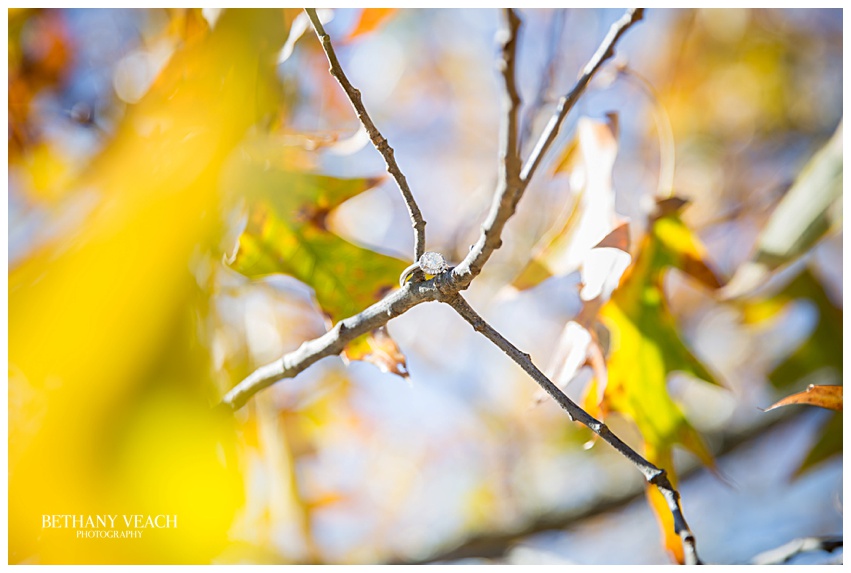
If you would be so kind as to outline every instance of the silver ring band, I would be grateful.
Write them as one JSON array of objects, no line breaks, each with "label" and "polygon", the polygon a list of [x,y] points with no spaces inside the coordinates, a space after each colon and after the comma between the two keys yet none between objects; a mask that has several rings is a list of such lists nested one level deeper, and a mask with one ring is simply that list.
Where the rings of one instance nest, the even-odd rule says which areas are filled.
[{"label": "silver ring band", "polygon": [[399,282],[401,287],[405,287],[404,286],[409,276],[413,274],[415,270],[421,268],[418,261],[409,266],[404,270],[400,276]]}]

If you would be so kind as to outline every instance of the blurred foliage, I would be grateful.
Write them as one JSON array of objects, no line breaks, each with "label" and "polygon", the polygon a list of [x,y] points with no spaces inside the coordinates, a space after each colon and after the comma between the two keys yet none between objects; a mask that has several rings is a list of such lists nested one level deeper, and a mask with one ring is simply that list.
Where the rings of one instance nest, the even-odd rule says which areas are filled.
[{"label": "blurred foliage", "polygon": [[[813,306],[818,316],[815,326],[805,340],[768,373],[768,378],[772,385],[779,390],[787,391],[792,388],[801,388],[813,380],[821,382],[841,383],[843,379],[842,320],[843,313],[841,308],[837,308],[824,291],[823,287],[810,270],[805,268],[777,292],[772,295],[755,296],[740,302],[743,320],[756,324],[770,321],[788,309],[792,303],[804,301]],[[841,412],[831,415],[831,420],[823,426],[806,457],[798,467],[795,474],[800,474],[822,461],[842,452]]]},{"label": "blurred foliage", "polygon": [[[662,103],[671,119],[677,141],[685,141],[691,134],[711,137],[724,141],[745,140],[757,134],[764,134],[789,129],[823,129],[821,115],[829,110],[818,109],[816,103],[800,97],[800,91],[788,88],[796,83],[814,79],[807,68],[818,60],[820,43],[831,40],[806,34],[806,28],[793,26],[780,12],[739,9],[681,10],[674,14],[679,20],[668,50],[663,50],[658,66],[668,66],[674,74],[672,83],[661,86]],[[814,84],[803,88],[817,90],[815,79]]]},{"label": "blurred foliage", "polygon": [[554,175],[565,174],[569,176],[573,196],[553,226],[535,247],[533,256],[512,282],[512,286],[520,290],[531,288],[554,275],[561,275],[578,267],[585,259],[590,248],[601,241],[614,227],[620,218],[614,211],[614,196],[612,173],[618,151],[617,132],[618,119],[616,114],[610,114],[606,123],[582,117],[578,124],[575,137],[566,145],[554,168]]},{"label": "blurred foliage", "polygon": [[841,122],[830,140],[815,154],[798,176],[795,182],[776,207],[759,235],[755,251],[747,262],[741,265],[725,290],[725,297],[730,298],[740,297],[762,284],[771,272],[796,260],[806,253],[830,231],[841,227],[843,163],[842,128]]},{"label": "blurred foliage", "polygon": [[62,12],[56,11],[45,11],[37,15],[34,9],[10,9],[8,14],[9,36],[8,44],[9,54],[9,160],[17,159],[25,149],[34,145],[40,140],[40,135],[32,120],[33,98],[43,89],[57,89],[64,83],[72,62],[73,50]]},{"label": "blurred foliage", "polygon": [[[200,293],[186,262],[217,235],[218,181],[223,162],[248,129],[275,102],[274,56],[287,27],[280,11],[235,11],[225,13],[212,33],[176,52],[143,99],[130,110],[108,145],[81,173],[67,193],[90,198],[90,209],[73,229],[31,253],[9,273],[9,435],[9,553],[11,562],[66,563],[207,563],[223,549],[232,520],[243,499],[241,472],[237,464],[231,417],[212,411],[206,352],[196,337],[192,310]],[[41,514],[177,514],[178,529],[146,532],[131,544],[108,539],[76,540],[73,531],[41,529]]]},{"label": "blurred foliage", "polygon": [[777,389],[787,389],[796,384],[800,384],[808,375],[819,372],[828,376],[837,381],[842,381],[842,320],[843,312],[830,301],[821,284],[808,269],[804,269],[778,292],[772,296],[755,297],[742,304],[743,319],[751,323],[758,323],[769,320],[785,310],[792,301],[807,301],[814,306],[818,314],[818,322],[808,337],[790,354],[770,371],[768,375],[770,381]]}]

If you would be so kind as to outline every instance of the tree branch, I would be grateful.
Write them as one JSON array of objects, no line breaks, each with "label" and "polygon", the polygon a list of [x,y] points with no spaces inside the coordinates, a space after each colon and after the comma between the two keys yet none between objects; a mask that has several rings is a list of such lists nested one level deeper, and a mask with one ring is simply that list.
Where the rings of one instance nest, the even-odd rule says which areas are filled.
[{"label": "tree branch", "polygon": [[540,371],[532,362],[529,354],[522,352],[485,321],[459,294],[444,301],[448,304],[477,331],[490,340],[513,360],[554,399],[567,413],[570,419],[583,424],[599,436],[635,465],[644,476],[648,483],[656,486],[668,504],[674,520],[674,529],[682,540],[687,564],[699,564],[695,540],[685,520],[679,502],[679,493],[675,490],[667,477],[666,471],[657,467],[646,460],[615,435],[606,425],[591,416],[571,400]]},{"label": "tree branch", "polygon": [[404,313],[413,307],[423,302],[442,299],[447,296],[441,290],[446,288],[439,279],[446,274],[426,282],[408,283],[403,289],[393,291],[378,302],[356,315],[342,320],[322,336],[302,343],[299,348],[270,363],[258,368],[224,396],[222,403],[235,411],[241,408],[256,393],[282,379],[294,377],[320,359],[340,354],[346,345],[358,337],[386,324],[389,320]]},{"label": "tree branch", "polygon": [[313,8],[304,8],[319,39],[330,65],[330,73],[342,87],[351,103],[359,119],[365,128],[374,146],[384,158],[388,171],[395,180],[407,206],[414,231],[414,261],[418,260],[425,250],[425,229],[426,223],[415,200],[404,175],[396,162],[393,149],[377,128],[363,105],[361,93],[350,82],[342,69],[331,42],[330,38]]},{"label": "tree branch", "polygon": [[586,88],[590,81],[605,61],[614,55],[614,47],[621,37],[630,27],[643,18],[644,8],[634,8],[628,10],[621,18],[612,25],[607,35],[593,56],[586,65],[572,90],[565,95],[559,100],[556,110],[534,148],[522,171],[521,177],[526,184],[533,175],[545,154],[555,139],[564,120]]},{"label": "tree branch", "polygon": [[[282,379],[293,377],[320,359],[340,353],[348,343],[422,302],[447,299],[467,288],[494,250],[500,248],[502,229],[513,213],[534,169],[524,179],[517,174],[520,162],[517,141],[517,114],[520,103],[514,77],[516,39],[520,21],[511,9],[504,13],[506,27],[502,34],[502,59],[500,66],[505,86],[503,107],[506,111],[506,120],[502,130],[500,181],[495,194],[493,205],[479,240],[462,263],[451,271],[429,281],[417,282],[415,277],[401,291],[395,291],[357,315],[343,320],[324,335],[304,343],[296,350],[269,364],[260,367],[225,395],[222,403],[235,410],[240,408],[257,392]],[[422,221],[421,215],[393,159],[392,150],[371,122],[360,100],[360,94],[347,80],[340,67],[329,38],[313,9],[306,9],[331,65],[331,72],[342,85],[376,146],[388,162],[388,171],[399,173],[401,179],[400,188],[406,197],[412,220]],[[583,76],[585,84],[613,50],[613,46],[630,25],[641,18],[641,8],[631,11],[614,25],[588,65]],[[417,231],[417,258],[421,254],[424,225],[418,227],[416,221],[414,226]],[[575,95],[568,106],[559,106],[567,112],[582,92],[578,84],[570,93]],[[555,122],[548,130],[554,139],[562,120]],[[628,24],[620,23],[629,16]],[[389,156],[381,150],[390,149]]]},{"label": "tree branch", "polygon": [[[271,363],[259,368],[226,395],[222,403],[235,410],[242,407],[253,394],[281,379],[295,376],[321,358],[339,354],[348,342],[384,324],[423,301],[439,301],[448,303],[479,332],[485,335],[527,372],[567,413],[571,420],[584,424],[628,459],[641,471],[648,483],[655,485],[666,500],[673,516],[675,530],[682,540],[687,564],[699,564],[694,537],[687,525],[679,504],[679,495],[668,480],[666,472],[645,460],[600,422],[576,405],[533,364],[529,355],[522,352],[484,321],[458,293],[467,288],[494,251],[501,246],[501,234],[543,156],[554,140],[563,121],[603,62],[613,54],[614,46],[627,29],[642,18],[643,9],[632,9],[613,25],[600,47],[586,66],[575,87],[562,100],[522,171],[519,154],[517,121],[520,102],[515,80],[516,40],[520,22],[513,10],[507,8],[504,13],[506,27],[502,32],[502,57],[500,66],[505,88],[503,108],[506,117],[502,127],[499,180],[490,212],[483,226],[481,236],[463,262],[452,270],[425,282],[412,282],[388,295],[359,314],[341,321],[324,335],[304,343],[296,350]],[[363,106],[360,93],[349,82],[339,64],[329,38],[313,9],[306,9],[331,65],[331,72],[344,89],[377,149],[382,153],[406,200],[414,227],[416,259],[423,253],[425,224],[405,180],[393,158],[393,151],[375,127]]]},{"label": "tree branch", "polygon": [[[576,507],[548,511],[528,517],[520,523],[505,529],[500,528],[479,532],[465,538],[438,548],[433,553],[411,559],[399,557],[388,560],[387,564],[419,565],[474,558],[502,560],[512,547],[541,532],[570,529],[589,519],[608,513],[617,513],[636,500],[645,498],[644,485],[638,488],[630,486],[591,499]],[[801,411],[789,411],[782,416],[770,419],[763,418],[743,432],[732,435],[721,433],[713,436],[713,440],[718,442],[713,454],[719,460],[724,456],[737,451],[743,446],[752,445],[785,423],[802,415]],[[682,482],[705,469],[697,459],[685,461],[685,466],[678,472]]]},{"label": "tree branch", "polygon": [[[465,289],[479,273],[493,252],[502,245],[501,235],[507,221],[514,213],[518,203],[542,159],[555,139],[564,120],[602,64],[614,54],[614,47],[626,31],[643,17],[643,8],[628,10],[611,28],[593,56],[586,65],[576,84],[570,92],[561,98],[555,112],[535,146],[529,159],[517,174],[514,163],[503,160],[500,176],[492,205],[479,238],[466,257],[452,272]],[[503,106],[510,102],[508,115],[504,127],[501,150],[503,157],[508,157],[512,152],[517,152],[517,111],[520,99],[515,100],[516,92],[514,85],[514,50],[513,41],[504,43],[501,66],[507,93]],[[518,24],[512,24],[511,17],[515,15],[509,10],[508,23],[509,37],[516,34]]]}]

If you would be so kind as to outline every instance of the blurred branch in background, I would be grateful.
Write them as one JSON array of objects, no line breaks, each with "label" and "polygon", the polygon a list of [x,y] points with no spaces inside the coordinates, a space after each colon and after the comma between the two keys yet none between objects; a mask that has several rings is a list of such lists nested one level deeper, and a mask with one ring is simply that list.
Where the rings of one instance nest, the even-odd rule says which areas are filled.
[{"label": "blurred branch in background", "polygon": [[[416,560],[397,559],[392,563],[421,564],[457,561],[467,559],[504,559],[511,550],[536,534],[553,531],[567,531],[585,521],[606,513],[618,513],[632,503],[640,502],[644,493],[644,485],[637,483],[632,487],[625,487],[603,499],[592,499],[580,507],[561,512],[555,511],[546,512],[512,530],[491,531],[460,540],[455,545],[448,545],[429,555]],[[783,417],[763,418],[761,422],[747,431],[733,435],[722,434],[716,437],[715,455],[721,460],[728,454],[735,453],[754,443],[780,425],[798,416],[800,412],[788,411]],[[680,477],[684,481],[706,470],[696,461],[679,470]]]},{"label": "blurred branch in background", "polygon": [[807,552],[820,551],[831,553],[837,549],[843,547],[843,539],[835,537],[813,537],[809,538],[802,538],[796,539],[778,548],[761,553],[754,558],[752,564],[757,565],[780,565],[786,563],[799,554]]}]

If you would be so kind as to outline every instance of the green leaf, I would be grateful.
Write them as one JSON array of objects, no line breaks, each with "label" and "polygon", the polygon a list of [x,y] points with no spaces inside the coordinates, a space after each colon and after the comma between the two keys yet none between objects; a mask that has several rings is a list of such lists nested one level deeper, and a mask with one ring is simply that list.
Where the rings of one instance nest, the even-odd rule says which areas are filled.
[{"label": "green leaf", "polygon": [[343,179],[294,171],[267,169],[256,163],[242,166],[234,175],[247,193],[250,206],[247,226],[240,238],[237,254],[231,264],[232,268],[252,279],[278,274],[289,274],[313,288],[320,307],[333,322],[357,313],[376,301],[395,285],[399,275],[406,265],[405,261],[354,245],[329,230],[326,221],[329,212],[346,200],[375,186],[378,180],[369,178]]},{"label": "green leaf", "polygon": [[821,434],[811,448],[806,457],[796,471],[794,476],[798,477],[821,462],[843,452],[843,416],[841,411],[833,413],[821,429]]},{"label": "green leaf", "polygon": [[831,139],[817,152],[800,173],[792,187],[783,197],[757,240],[756,250],[749,260],[739,268],[724,293],[724,298],[737,298],[761,286],[772,271],[794,260],[814,246],[830,229],[841,225],[841,212],[843,169],[842,123],[840,123]]},{"label": "green leaf", "polygon": [[826,294],[821,284],[807,269],[799,275],[774,297],[775,301],[787,302],[798,299],[808,299],[815,305],[819,314],[818,324],[808,339],[769,373],[769,379],[776,388],[790,387],[812,373],[827,368],[837,375],[839,383],[842,379],[842,359],[843,355],[842,342],[842,310],[834,306]]}]

